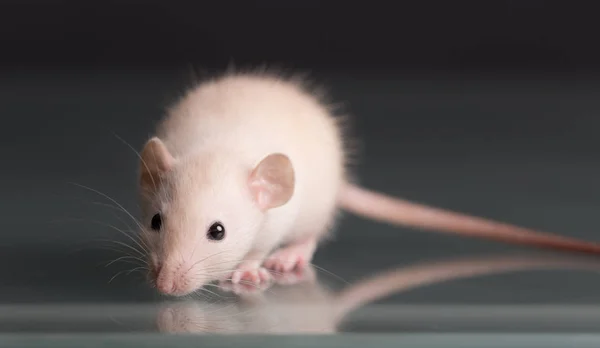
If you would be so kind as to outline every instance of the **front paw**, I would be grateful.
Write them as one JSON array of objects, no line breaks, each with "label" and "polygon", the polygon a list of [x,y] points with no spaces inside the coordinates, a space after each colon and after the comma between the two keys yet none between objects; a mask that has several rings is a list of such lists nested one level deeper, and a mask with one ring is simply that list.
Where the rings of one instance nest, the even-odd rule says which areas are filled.
[{"label": "front paw", "polygon": [[303,271],[309,265],[309,261],[305,251],[301,246],[292,246],[278,250],[271,254],[264,263],[264,267],[275,272],[284,273],[295,271]]},{"label": "front paw", "polygon": [[[238,285],[242,285],[245,288],[251,288],[259,290],[269,285],[272,279],[269,272],[264,268],[260,266],[260,263],[254,262],[244,262],[237,267],[235,271],[234,270],[227,281],[236,288],[243,288]],[[221,284],[224,289],[229,287],[228,283],[222,281]]]}]

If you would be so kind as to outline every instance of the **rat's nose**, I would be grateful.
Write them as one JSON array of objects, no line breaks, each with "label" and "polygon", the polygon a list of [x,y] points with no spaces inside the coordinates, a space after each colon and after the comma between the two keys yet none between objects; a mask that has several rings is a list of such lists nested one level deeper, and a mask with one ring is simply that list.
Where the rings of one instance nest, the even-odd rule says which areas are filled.
[{"label": "rat's nose", "polygon": [[168,294],[172,294],[175,290],[175,284],[172,278],[162,277],[158,276],[156,283],[157,288],[161,293]]},{"label": "rat's nose", "polygon": [[170,295],[174,293],[176,289],[176,286],[172,272],[167,272],[161,265],[157,265],[155,269],[155,281],[157,290],[164,294]]}]

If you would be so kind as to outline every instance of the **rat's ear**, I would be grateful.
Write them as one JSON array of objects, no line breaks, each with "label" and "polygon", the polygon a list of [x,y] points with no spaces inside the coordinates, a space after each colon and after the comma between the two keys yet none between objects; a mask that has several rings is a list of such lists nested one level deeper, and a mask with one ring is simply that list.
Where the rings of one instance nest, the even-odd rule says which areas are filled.
[{"label": "rat's ear", "polygon": [[174,161],[174,157],[169,152],[163,142],[158,137],[152,137],[144,146],[140,156],[140,184],[143,188],[152,190],[155,189],[158,182],[158,178],[165,172],[172,168]]},{"label": "rat's ear", "polygon": [[269,155],[260,161],[252,171],[249,177],[249,184],[251,192],[260,209],[264,211],[270,209],[278,207],[288,202],[291,198],[294,192],[295,182],[295,175],[291,160],[285,155],[276,153]]}]

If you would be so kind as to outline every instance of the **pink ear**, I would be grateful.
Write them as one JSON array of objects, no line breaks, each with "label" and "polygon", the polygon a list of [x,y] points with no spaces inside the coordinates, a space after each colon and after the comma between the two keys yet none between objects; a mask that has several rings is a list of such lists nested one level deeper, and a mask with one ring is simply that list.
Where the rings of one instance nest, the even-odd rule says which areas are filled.
[{"label": "pink ear", "polygon": [[152,137],[145,145],[140,155],[140,185],[147,190],[155,190],[160,176],[161,175],[172,168],[175,160],[161,140],[156,137]]},{"label": "pink ear", "polygon": [[295,179],[294,169],[290,160],[286,155],[280,154],[271,154],[264,158],[252,171],[249,177],[249,187],[254,198],[259,207],[263,211],[281,206],[288,202],[294,193]]}]

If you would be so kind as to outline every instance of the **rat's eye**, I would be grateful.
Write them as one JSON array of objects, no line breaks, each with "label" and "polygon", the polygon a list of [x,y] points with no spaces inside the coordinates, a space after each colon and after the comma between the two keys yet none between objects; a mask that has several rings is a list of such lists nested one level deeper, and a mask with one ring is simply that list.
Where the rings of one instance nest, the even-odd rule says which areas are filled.
[{"label": "rat's eye", "polygon": [[225,229],[221,222],[216,222],[212,224],[208,230],[207,235],[208,239],[218,241],[222,240],[225,236]]},{"label": "rat's eye", "polygon": [[151,224],[151,228],[156,231],[159,231],[162,225],[162,219],[160,214],[158,213],[152,217]]}]

